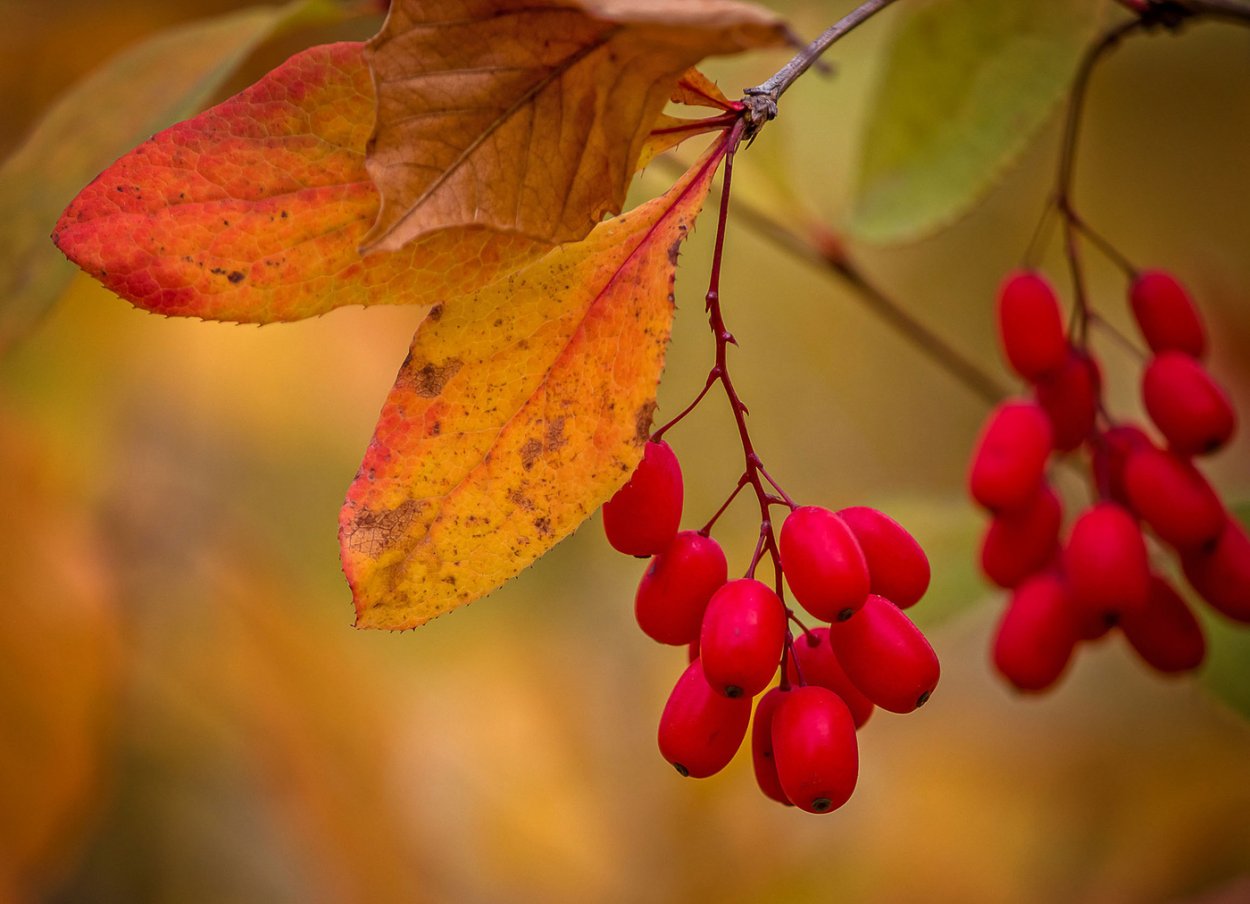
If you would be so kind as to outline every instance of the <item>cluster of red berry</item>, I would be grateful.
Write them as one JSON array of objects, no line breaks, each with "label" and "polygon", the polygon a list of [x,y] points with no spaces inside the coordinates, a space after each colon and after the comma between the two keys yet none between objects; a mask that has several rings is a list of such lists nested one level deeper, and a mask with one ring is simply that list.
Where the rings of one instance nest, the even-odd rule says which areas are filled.
[{"label": "cluster of red berry", "polygon": [[[729,581],[726,556],[707,528],[679,532],[683,495],[680,466],[668,443],[653,440],[627,484],[602,509],[608,541],[621,553],[651,558],[636,593],[635,612],[642,631],[661,644],[688,645],[690,662],[671,693],[660,721],[658,737],[661,754],[684,776],[702,778],[722,770],[736,754],[746,735],[754,698],[760,694],[752,734],[753,761],[759,786],[768,797],[813,813],[831,812],[850,799],[858,776],[857,730],[877,706],[904,714],[927,701],[939,678],[939,661],[925,637],[902,610],[917,602],[929,586],[929,563],[920,545],[896,522],[872,508],[827,509],[784,502],[790,509],[775,545],[769,522],[761,525],[761,543],[746,577]],[[783,602],[782,574],[794,596],[807,612],[830,626],[807,630]],[[776,583],[773,588],[752,576],[765,548],[775,552]],[[797,640],[788,628],[791,621],[802,630]],[[779,685],[764,693],[779,671]]]},{"label": "cluster of red berry", "polygon": [[[1206,656],[1202,627],[1180,593],[1152,567],[1147,535],[1176,551],[1191,587],[1214,608],[1230,618],[1250,623],[1250,540],[1192,460],[1222,448],[1234,431],[1235,415],[1227,396],[1200,363],[1207,343],[1202,322],[1186,290],[1166,272],[1150,271],[1136,275],[1129,290],[1132,313],[1151,352],[1142,376],[1142,396],[1147,413],[1164,441],[1159,445],[1139,425],[1113,422],[1102,402],[1100,368],[1083,341],[1089,313],[1079,309],[1080,342],[1067,335],[1055,291],[1035,272],[1014,273],[1003,284],[997,302],[1002,347],[1013,370],[1033,385],[1033,399],[1002,402],[990,415],[974,451],[969,480],[972,497],[993,515],[981,549],[981,566],[989,579],[1013,592],[996,632],[992,656],[997,670],[1020,690],[1044,690],[1059,680],[1079,641],[1098,639],[1117,626],[1147,665],[1165,673],[1195,669]],[[1053,454],[1071,452],[1085,447],[1095,502],[1077,516],[1062,541],[1063,505],[1046,474]]]}]

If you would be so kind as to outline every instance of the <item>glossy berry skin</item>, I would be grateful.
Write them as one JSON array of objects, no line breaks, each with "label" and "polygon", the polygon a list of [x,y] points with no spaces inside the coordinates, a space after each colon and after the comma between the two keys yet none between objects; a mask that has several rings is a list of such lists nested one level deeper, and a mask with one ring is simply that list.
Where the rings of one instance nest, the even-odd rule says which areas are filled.
[{"label": "glossy berry skin", "polygon": [[1058,496],[1049,484],[1043,483],[1032,498],[1020,508],[1001,512],[992,519],[985,535],[981,549],[981,566],[984,573],[990,580],[1002,587],[1013,587],[1054,560],[1060,549],[1059,541],[1062,516],[1062,505]]},{"label": "glossy berry skin", "polygon": [[834,651],[848,676],[865,697],[881,708],[898,713],[911,712],[927,701],[939,680],[940,668],[937,657],[924,635],[899,608],[882,596],[870,595],[864,607],[853,618],[832,626],[829,633]]},{"label": "glossy berry skin", "polygon": [[1060,368],[1036,383],[1036,400],[1049,417],[1053,431],[1053,443],[1056,450],[1063,452],[1071,451],[1081,445],[1094,431],[1101,390],[1101,373],[1095,360],[1084,352],[1072,349]]},{"label": "glossy berry skin", "polygon": [[603,507],[603,524],[609,542],[615,549],[626,554],[642,557],[661,553],[675,537],[680,522],[683,500],[683,483],[679,464],[670,446],[662,441],[646,443],[643,458],[628,481]]},{"label": "glossy berry skin", "polygon": [[640,583],[635,598],[635,615],[641,629],[651,638],[661,643],[677,645],[688,644],[698,637],[705,609],[712,594],[727,581],[727,562],[720,545],[714,540],[695,531],[685,531],[677,534],[673,541],[663,552],[652,558]]},{"label": "glossy berry skin", "polygon": [[1182,555],[1183,570],[1190,584],[1208,604],[1227,617],[1241,622],[1250,623],[1250,540],[1241,524],[1230,517],[1213,548],[1193,551]]},{"label": "glossy berry skin", "polygon": [[1141,272],[1130,287],[1130,302],[1133,313],[1143,337],[1153,352],[1174,351],[1181,352],[1200,359],[1206,352],[1206,334],[1198,312],[1188,293],[1173,276],[1164,271],[1151,270]]},{"label": "glossy berry skin", "polygon": [[1189,671],[1198,667],[1205,659],[1206,643],[1202,628],[1191,609],[1169,583],[1158,576],[1152,576],[1151,587],[1146,606],[1142,610],[1125,613],[1120,623],[1120,627],[1133,648],[1148,665],[1160,672],[1169,673]]},{"label": "glossy berry skin", "polygon": [[1000,404],[991,414],[980,436],[973,456],[969,479],[969,487],[973,499],[991,511],[1018,507],[1028,501],[1042,482],[1047,460],[1052,450],[1052,430],[1049,419],[1039,406],[1031,402],[1012,401]]},{"label": "glossy berry skin", "polygon": [[793,659],[788,659],[786,665],[788,680],[793,684],[808,684],[826,688],[838,694],[851,712],[856,729],[862,727],[869,719],[875,707],[873,703],[859,691],[846,673],[833,650],[827,626],[796,635],[791,648]]},{"label": "glossy berry skin", "polygon": [[1185,456],[1204,454],[1216,451],[1228,441],[1235,429],[1236,418],[1230,402],[1224,391],[1194,358],[1180,352],[1168,351],[1159,354],[1148,363],[1142,377],[1142,397],[1148,413],[1173,450]]},{"label": "glossy berry skin", "polygon": [[795,599],[814,617],[829,622],[848,617],[862,606],[869,592],[870,580],[867,560],[851,528],[831,510],[815,506],[802,506],[790,512],[780,530],[779,549],[782,568]]},{"label": "glossy berry skin", "polygon": [[863,553],[868,569],[871,592],[886,597],[905,610],[920,600],[928,588],[931,575],[929,562],[922,547],[904,527],[890,517],[872,507],[856,506],[840,510],[837,514],[851,529]]},{"label": "glossy berry skin", "polygon": [[712,595],[705,612],[700,633],[700,655],[706,680],[716,692],[731,697],[753,697],[765,688],[777,671],[784,644],[786,618],[784,605],[774,591],[760,581],[745,578],[727,582]]},{"label": "glossy berry skin", "polygon": [[1123,506],[1113,502],[1101,502],[1086,510],[1075,521],[1063,552],[1063,565],[1070,595],[1076,609],[1113,622],[1125,611],[1144,608],[1149,590],[1149,566],[1145,542],[1136,520]]},{"label": "glossy berry skin", "polygon": [[1067,345],[1060,306],[1052,286],[1037,272],[1026,271],[1010,274],[1000,288],[997,305],[999,333],[1002,347],[1012,368],[1026,380],[1034,381],[1059,368],[1067,356]]},{"label": "glossy berry skin", "polygon": [[1110,499],[1125,505],[1129,504],[1124,479],[1124,470],[1130,455],[1138,448],[1153,448],[1153,442],[1144,431],[1135,425],[1120,425],[1099,434],[1093,445],[1093,475],[1097,486],[1104,487]]},{"label": "glossy berry skin", "polygon": [[1132,453],[1125,464],[1124,485],[1131,508],[1154,532],[1160,539],[1178,549],[1189,549],[1214,543],[1223,530],[1226,514],[1218,496],[1194,464],[1173,452],[1145,446]]},{"label": "glossy berry skin", "polygon": [[1016,588],[997,626],[992,647],[992,657],[995,669],[1018,690],[1032,692],[1045,690],[1057,682],[1066,669],[1079,638],[1077,621],[1063,581],[1053,572],[1043,572],[1027,579]]},{"label": "glossy berry skin", "polygon": [[661,754],[684,776],[703,778],[719,772],[731,761],[745,737],[751,710],[751,701],[746,697],[731,699],[713,691],[704,678],[701,662],[697,659],[686,668],[676,684],[665,706],[659,723],[658,742]]},{"label": "glossy berry skin", "polygon": [[773,751],[772,730],[774,717],[778,708],[790,692],[776,687],[766,692],[757,702],[751,730],[752,734],[752,758],[755,777],[760,790],[768,797],[787,806],[793,805],[782,788],[777,772]]},{"label": "glossy berry skin", "polygon": [[781,786],[787,798],[798,808],[811,813],[826,813],[839,808],[852,796],[858,776],[858,745],[852,717],[844,702],[830,690],[815,686],[805,686],[787,692],[772,719],[773,756]]}]

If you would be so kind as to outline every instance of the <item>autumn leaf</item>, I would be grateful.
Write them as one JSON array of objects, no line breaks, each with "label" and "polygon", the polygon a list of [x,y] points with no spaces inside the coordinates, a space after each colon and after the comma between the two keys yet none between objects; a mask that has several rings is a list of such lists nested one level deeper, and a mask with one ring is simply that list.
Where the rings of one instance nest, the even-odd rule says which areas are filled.
[{"label": "autumn leaf", "polygon": [[201,109],[261,43],[297,27],[341,22],[348,14],[346,6],[328,0],[295,0],[280,6],[257,6],[169,29],[122,51],[63,95],[0,168],[0,354],[28,333],[62,293],[75,272],[46,240],[48,226],[84,184],[124,152],[153,133]]},{"label": "autumn leaf", "polygon": [[583,242],[566,245],[472,297],[433,311],[418,330],[342,512],[340,532],[344,569],[354,593],[358,627],[411,628],[496,588],[565,537],[619,487],[638,460],[647,437],[673,311],[671,292],[679,246],[697,215],[726,147],[723,138],[666,194],[597,227]]},{"label": "autumn leaf", "polygon": [[670,96],[671,103],[685,106],[708,107],[719,110],[721,115],[698,118],[685,118],[662,113],[654,120],[636,165],[637,169],[642,170],[658,155],[677,146],[689,138],[720,128],[724,128],[729,118],[742,108],[741,102],[730,102],[715,84],[696,69],[691,68],[679,79]]},{"label": "autumn leaf", "polygon": [[555,244],[582,239],[605,215],[621,211],[628,185],[653,125],[683,72],[706,56],[784,43],[784,26],[770,11],[730,0],[395,0],[383,30],[369,42],[367,57],[378,87],[378,113],[367,166],[383,198],[377,221],[364,240],[366,250],[397,250],[421,236],[454,226],[480,226]]},{"label": "autumn leaf", "polygon": [[108,288],[142,308],[164,314],[249,322],[291,320],[320,314],[338,306],[386,303],[428,305],[479,287],[547,249],[519,236],[503,236],[478,228],[447,230],[427,237],[396,254],[361,258],[357,249],[378,211],[378,195],[364,167],[365,146],[374,116],[374,92],[359,42],[319,46],[294,56],[250,88],[198,116],[163,131],[116,162],[78,195],[62,216],[53,237],[63,252]]}]

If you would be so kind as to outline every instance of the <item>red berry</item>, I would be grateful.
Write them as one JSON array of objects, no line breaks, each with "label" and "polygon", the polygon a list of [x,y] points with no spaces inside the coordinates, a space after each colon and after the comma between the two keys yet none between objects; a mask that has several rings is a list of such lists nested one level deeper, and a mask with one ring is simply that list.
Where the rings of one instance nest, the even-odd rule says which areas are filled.
[{"label": "red berry", "polygon": [[1073,348],[1061,367],[1036,383],[1036,401],[1045,411],[1052,424],[1054,448],[1064,452],[1074,450],[1093,433],[1101,392],[1101,373],[1095,360],[1084,352]]},{"label": "red berry", "polygon": [[1063,555],[1063,562],[1070,595],[1076,609],[1100,617],[1109,624],[1114,622],[1124,611],[1144,608],[1149,590],[1149,570],[1146,546],[1138,523],[1125,508],[1114,502],[1100,502],[1082,513],[1073,525]]},{"label": "red berry", "polygon": [[1187,549],[1213,543],[1223,530],[1226,516],[1219,497],[1197,468],[1188,460],[1172,452],[1143,446],[1132,453],[1125,464],[1124,484],[1132,508],[1161,540],[1179,549]]},{"label": "red berry", "polygon": [[646,443],[643,458],[627,482],[603,507],[603,523],[609,542],[617,551],[636,556],[649,556],[662,552],[676,535],[682,510],[683,488],[680,466],[670,446],[663,441]]},{"label": "red berry", "polygon": [[756,705],[754,719],[752,726],[752,755],[754,772],[758,786],[766,796],[789,807],[791,803],[782,788],[777,772],[773,749],[772,730],[775,712],[790,692],[775,687],[763,695]]},{"label": "red berry", "polygon": [[869,700],[887,710],[899,713],[911,712],[928,700],[938,681],[940,669],[937,657],[924,635],[899,608],[882,596],[870,595],[865,605],[853,618],[832,626],[829,633],[833,648],[848,677]]},{"label": "red berry", "polygon": [[1150,592],[1146,606],[1139,611],[1127,612],[1119,623],[1128,641],[1146,663],[1158,671],[1166,673],[1188,671],[1197,668],[1205,659],[1206,643],[1202,628],[1190,608],[1168,582],[1157,576],[1152,576]]},{"label": "red berry", "polygon": [[1143,271],[1130,287],[1130,302],[1134,316],[1149,347],[1156,353],[1171,350],[1182,352],[1197,358],[1202,357],[1206,348],[1205,330],[1198,313],[1188,293],[1173,276],[1163,271]]},{"label": "red berry", "polygon": [[1165,351],[1153,358],[1144,370],[1142,386],[1143,400],[1150,417],[1166,438],[1172,449],[1183,455],[1195,455],[1213,452],[1225,444],[1235,430],[1235,413],[1224,391],[1195,359],[1181,352]]},{"label": "red berry", "polygon": [[720,545],[711,538],[694,531],[679,532],[667,548],[651,560],[637,590],[635,601],[635,613],[639,625],[646,634],[658,642],[677,645],[688,644],[698,636],[707,604],[711,596],[727,579],[727,562]]},{"label": "red berry", "polygon": [[1104,488],[1111,499],[1128,506],[1128,497],[1124,482],[1124,468],[1131,453],[1138,448],[1153,447],[1153,443],[1145,432],[1135,425],[1121,425],[1101,433],[1093,444],[1093,473],[1097,486]]},{"label": "red berry", "polygon": [[1054,559],[1059,550],[1059,538],[1062,516],[1062,505],[1058,496],[1048,484],[1043,483],[1031,500],[1018,509],[1001,512],[993,518],[986,533],[981,550],[981,564],[983,572],[992,581],[1002,587],[1014,587],[1027,577],[1039,571]]},{"label": "red berry", "polygon": [[1052,287],[1043,277],[1034,272],[1017,272],[1009,276],[1001,286],[998,298],[998,321],[1002,346],[1012,368],[1025,379],[1033,381],[1062,366],[1067,353],[1067,347],[1061,310]]},{"label": "red berry", "polygon": [[1042,481],[1047,460],[1052,450],[1052,429],[1048,418],[1039,406],[1030,402],[1013,401],[1000,404],[991,414],[979,438],[972,462],[969,480],[971,494],[978,503],[991,510],[1016,508],[1028,501]]},{"label": "red berry", "polygon": [[773,755],[779,780],[786,797],[802,810],[813,813],[829,812],[842,806],[853,794],[858,774],[858,750],[854,724],[847,706],[836,694],[826,688],[807,686],[787,691],[772,720]]},{"label": "red berry", "polygon": [[901,608],[907,608],[919,601],[928,588],[930,580],[930,565],[923,549],[910,533],[892,518],[873,508],[858,506],[842,509],[837,514],[852,531],[863,553],[868,569],[870,584],[870,592],[885,596]]},{"label": "red berry", "polygon": [[1182,565],[1189,583],[1213,608],[1234,620],[1250,623],[1250,539],[1242,525],[1232,518],[1227,518],[1224,528],[1213,548],[1192,551],[1182,554]]},{"label": "red berry", "polygon": [[1078,639],[1077,621],[1063,581],[1051,571],[1029,577],[1016,588],[998,624],[993,642],[992,657],[996,670],[1020,691],[1040,691],[1049,688],[1061,677],[1069,662]]},{"label": "red berry", "polygon": [[784,605],[776,593],[760,581],[744,578],[725,583],[712,595],[704,615],[700,636],[701,659],[706,680],[718,692],[730,697],[753,697],[766,687],[778,668],[784,642],[786,618]]},{"label": "red berry", "polygon": [[856,728],[862,727],[874,711],[874,704],[862,694],[847,675],[833,650],[828,627],[820,627],[798,636],[794,641],[791,648],[793,658],[787,661],[787,676],[790,683],[813,685],[824,687],[838,694],[846,704],[851,712]]},{"label": "red berry", "polygon": [[822,507],[804,506],[791,511],[780,530],[779,549],[782,568],[795,599],[813,616],[825,622],[847,617],[861,607],[869,592],[870,582],[868,567],[864,554],[852,530],[838,515]]},{"label": "red berry", "polygon": [[676,684],[666,704],[659,723],[658,742],[661,753],[684,777],[703,778],[718,772],[732,760],[745,735],[751,712],[751,701],[746,697],[731,699],[713,691],[704,678],[701,663],[697,658],[686,669]]}]

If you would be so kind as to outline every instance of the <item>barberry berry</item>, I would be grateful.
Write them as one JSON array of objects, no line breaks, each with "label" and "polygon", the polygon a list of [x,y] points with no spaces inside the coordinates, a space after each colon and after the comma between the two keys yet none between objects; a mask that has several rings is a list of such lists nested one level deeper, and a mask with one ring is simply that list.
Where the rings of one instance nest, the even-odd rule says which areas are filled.
[{"label": "barberry berry", "polygon": [[1020,691],[1034,692],[1048,689],[1060,678],[1067,667],[1079,638],[1076,615],[1062,579],[1054,572],[1040,572],[1029,577],[1016,587],[997,625],[992,648],[993,663],[998,672]]},{"label": "barberry berry", "polygon": [[806,611],[818,619],[830,622],[848,617],[862,606],[869,593],[870,577],[864,554],[851,528],[836,514],[824,507],[802,506],[791,511],[784,522],[780,533],[779,544],[781,566],[793,594]]},{"label": "barberry berry", "polygon": [[876,509],[864,506],[842,508],[837,514],[853,533],[863,554],[869,574],[870,592],[884,596],[905,610],[920,600],[928,588],[931,575],[929,561],[923,549],[911,534],[895,520]]},{"label": "barberry berry", "polygon": [[765,688],[777,670],[785,640],[786,608],[775,592],[761,582],[748,577],[726,583],[713,594],[705,611],[700,634],[700,656],[706,680],[715,691],[729,697],[753,697]]},{"label": "barberry berry", "polygon": [[1124,486],[1131,508],[1153,531],[1160,539],[1178,549],[1189,549],[1214,543],[1223,529],[1226,516],[1218,495],[1191,461],[1171,451],[1145,446],[1136,449],[1129,456],[1124,469]]},{"label": "barberry berry", "polygon": [[646,443],[643,458],[627,482],[603,507],[603,524],[608,540],[615,549],[629,555],[644,557],[660,553],[673,541],[679,526],[683,500],[683,483],[679,463],[670,446],[664,441]]},{"label": "barberry berry", "polygon": [[837,694],[823,687],[807,686],[783,692],[772,721],[773,758],[780,783],[786,797],[797,807],[810,813],[827,813],[840,807],[852,796],[858,777],[858,747],[854,724],[849,709]]},{"label": "barberry berry", "polygon": [[856,728],[862,727],[869,719],[875,706],[853,683],[838,660],[830,639],[828,627],[818,627],[798,636],[791,646],[791,656],[786,665],[787,678],[792,684],[820,686],[833,691],[841,697],[851,712]]},{"label": "barberry berry", "polygon": [[1221,448],[1233,434],[1235,427],[1235,414],[1227,395],[1195,358],[1181,352],[1164,351],[1153,358],[1146,367],[1142,380],[1142,397],[1148,413],[1173,450],[1183,455],[1208,454]]},{"label": "barberry berry", "polygon": [[1167,673],[1187,671],[1197,668],[1205,659],[1206,643],[1202,628],[1191,609],[1173,587],[1161,577],[1152,574],[1150,590],[1146,605],[1140,609],[1125,612],[1120,622],[1120,627],[1130,644],[1147,664],[1158,671]]},{"label": "barberry berry", "polygon": [[775,686],[765,693],[756,704],[754,718],[751,729],[752,735],[752,758],[755,777],[760,790],[768,797],[787,806],[792,805],[781,785],[774,756],[772,734],[773,722],[777,709],[790,692]]},{"label": "barberry berry", "polygon": [[1002,587],[1013,587],[1054,560],[1058,553],[1062,514],[1061,500],[1049,484],[1043,482],[1031,499],[1018,508],[1001,511],[993,517],[987,529],[981,548],[981,564],[984,574],[992,581]]},{"label": "barberry berry", "polygon": [[1188,293],[1175,278],[1165,271],[1149,270],[1140,273],[1130,286],[1130,302],[1132,311],[1143,337],[1153,352],[1174,351],[1182,352],[1196,358],[1202,357],[1206,349],[1206,335],[1201,319]]},{"label": "barberry berry", "polygon": [[1034,381],[1058,369],[1064,362],[1068,351],[1061,310],[1053,289],[1045,278],[1032,270],[1010,274],[999,290],[997,307],[999,331],[1002,347],[1011,367],[1026,380]]},{"label": "barberry berry", "polygon": [[751,699],[746,697],[730,698],[714,691],[705,680],[701,663],[697,658],[686,669],[678,680],[663,710],[658,729],[658,743],[661,754],[681,775],[696,778],[707,777],[723,769],[732,759],[744,739],[751,713]]},{"label": "barberry berry", "polygon": [[1125,611],[1144,607],[1149,590],[1149,568],[1147,551],[1140,528],[1132,515],[1119,503],[1104,501],[1089,508],[1075,520],[1063,553],[1063,567],[1074,608],[1113,624]]},{"label": "barberry berry", "polygon": [[831,626],[829,634],[835,654],[855,687],[877,706],[896,713],[909,713],[928,701],[939,679],[940,669],[937,657],[924,635],[898,607],[883,597],[870,594],[864,606],[852,619]]},{"label": "barberry berry", "polygon": [[1237,621],[1250,623],[1250,540],[1244,527],[1230,516],[1215,543],[1211,548],[1200,548],[1182,554],[1183,570],[1190,584],[1208,604],[1226,616]]},{"label": "barberry berry", "polygon": [[1010,401],[1001,404],[992,412],[980,436],[973,456],[969,479],[970,492],[976,501],[991,511],[1019,507],[1033,495],[1042,482],[1047,461],[1053,448],[1052,427],[1046,413],[1035,403],[1024,401]]},{"label": "barberry berry", "polygon": [[652,558],[640,582],[635,598],[635,613],[638,624],[649,637],[661,643],[677,645],[688,644],[698,636],[707,604],[712,594],[727,581],[727,560],[719,544],[712,538],[693,531],[679,532],[665,550]]},{"label": "barberry berry", "polygon": [[1041,378],[1035,385],[1035,394],[1038,403],[1046,413],[1051,423],[1054,448],[1061,452],[1071,451],[1081,445],[1094,431],[1101,390],[1101,373],[1097,363],[1087,352],[1073,348],[1061,366],[1053,372]]}]

